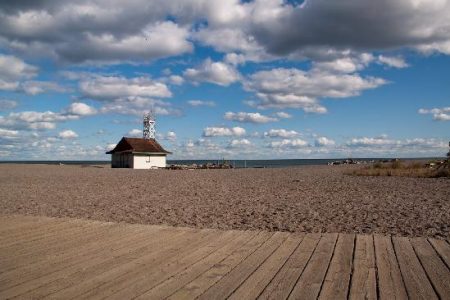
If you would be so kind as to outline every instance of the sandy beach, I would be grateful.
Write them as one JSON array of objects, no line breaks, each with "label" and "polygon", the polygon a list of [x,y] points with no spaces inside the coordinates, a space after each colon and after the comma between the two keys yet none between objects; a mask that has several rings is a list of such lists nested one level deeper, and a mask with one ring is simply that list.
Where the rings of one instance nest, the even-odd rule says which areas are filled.
[{"label": "sandy beach", "polygon": [[450,180],[394,177],[360,177],[344,175],[344,171],[359,166],[310,166],[291,168],[269,169],[197,170],[192,171],[111,169],[106,166],[99,167],[44,165],[25,165],[3,164],[0,168],[0,214],[16,214],[79,218],[132,223],[159,224],[204,228],[237,229],[301,232],[378,233],[405,236],[424,236],[450,239]]}]

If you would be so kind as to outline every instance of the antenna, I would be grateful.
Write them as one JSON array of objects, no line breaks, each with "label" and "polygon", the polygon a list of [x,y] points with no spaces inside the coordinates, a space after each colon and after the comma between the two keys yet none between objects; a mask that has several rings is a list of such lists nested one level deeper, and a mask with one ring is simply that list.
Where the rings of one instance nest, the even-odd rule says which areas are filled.
[{"label": "antenna", "polygon": [[143,138],[146,139],[155,139],[156,130],[155,129],[155,122],[156,124],[155,116],[153,110],[152,110],[148,113],[144,114],[143,123]]}]

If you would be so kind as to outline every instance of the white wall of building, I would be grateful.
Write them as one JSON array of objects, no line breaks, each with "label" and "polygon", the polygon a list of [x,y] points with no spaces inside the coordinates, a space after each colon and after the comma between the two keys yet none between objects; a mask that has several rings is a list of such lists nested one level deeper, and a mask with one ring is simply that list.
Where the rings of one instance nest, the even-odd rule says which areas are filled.
[{"label": "white wall of building", "polygon": [[162,168],[166,167],[166,156],[139,156],[135,155],[134,157],[133,166],[134,169],[143,169],[158,168]]}]

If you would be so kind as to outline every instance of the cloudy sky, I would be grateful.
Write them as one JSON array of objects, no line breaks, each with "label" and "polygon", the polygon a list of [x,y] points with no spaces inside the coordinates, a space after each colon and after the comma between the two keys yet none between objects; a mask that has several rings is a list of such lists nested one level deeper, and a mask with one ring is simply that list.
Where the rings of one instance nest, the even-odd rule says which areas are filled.
[{"label": "cloudy sky", "polygon": [[348,0],[334,1],[318,0],[296,1],[268,0],[243,1],[233,0],[90,0],[62,1],[48,0],[0,1],[0,160],[110,159],[103,153],[124,136],[142,136],[142,114],[152,108],[157,114],[157,139],[172,153],[171,159],[238,159],[444,156],[450,139],[450,0]]}]

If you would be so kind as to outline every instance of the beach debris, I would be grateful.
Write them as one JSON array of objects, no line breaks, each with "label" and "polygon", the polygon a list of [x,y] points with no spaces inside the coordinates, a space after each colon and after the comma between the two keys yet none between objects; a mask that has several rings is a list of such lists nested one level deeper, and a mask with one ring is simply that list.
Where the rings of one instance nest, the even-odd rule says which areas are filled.
[{"label": "beach debris", "polygon": [[371,161],[363,160],[346,159],[344,160],[340,160],[329,162],[328,161],[328,165],[332,165],[330,166],[337,165],[341,165],[356,164],[360,164],[375,163],[375,160],[369,160]]},{"label": "beach debris", "polygon": [[232,169],[235,167],[231,164],[227,163],[221,163],[215,164],[217,163],[212,163],[200,164],[200,165],[193,163],[195,164],[187,165],[183,165],[173,164],[166,168],[166,169],[175,170],[186,170],[205,169]]}]

